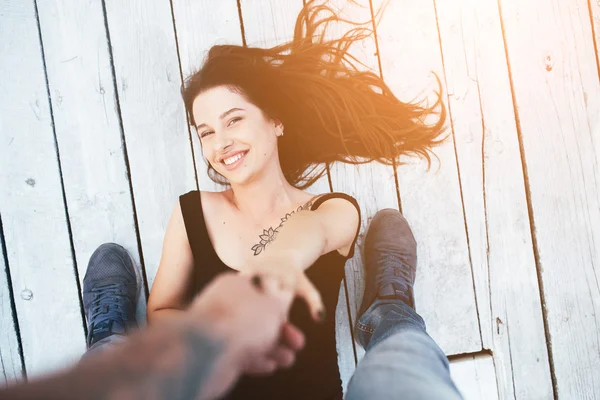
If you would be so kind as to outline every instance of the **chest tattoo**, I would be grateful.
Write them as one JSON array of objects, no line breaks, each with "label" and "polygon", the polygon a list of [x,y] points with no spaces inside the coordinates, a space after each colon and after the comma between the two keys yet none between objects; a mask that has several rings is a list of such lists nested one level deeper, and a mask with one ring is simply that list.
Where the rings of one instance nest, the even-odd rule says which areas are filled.
[{"label": "chest tattoo", "polygon": [[291,216],[297,212],[311,208],[316,197],[314,197],[305,204],[290,212],[285,214],[285,216],[281,218],[280,224],[276,228],[271,227],[267,229],[263,229],[263,233],[259,235],[260,243],[253,245],[251,249],[256,257],[258,255],[262,252],[266,250],[267,245],[271,243],[275,240],[278,233],[280,229],[283,225]]}]

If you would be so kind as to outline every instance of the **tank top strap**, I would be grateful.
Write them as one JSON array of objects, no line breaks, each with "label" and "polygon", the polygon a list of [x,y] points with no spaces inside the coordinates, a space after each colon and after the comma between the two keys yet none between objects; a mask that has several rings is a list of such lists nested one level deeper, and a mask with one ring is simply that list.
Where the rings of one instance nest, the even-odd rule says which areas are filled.
[{"label": "tank top strap", "polygon": [[359,204],[355,198],[347,194],[339,192],[330,192],[332,193],[327,193],[320,196],[314,201],[311,207],[311,211],[318,209],[319,206],[328,200],[335,198],[341,198],[346,200],[353,204],[357,210],[359,218],[359,222],[356,233],[351,246],[350,251],[346,258],[347,259],[352,258],[354,254],[354,250],[357,239],[360,231],[361,225],[361,213]]},{"label": "tank top strap", "polygon": [[195,293],[199,292],[207,284],[217,275],[228,270],[228,269],[218,257],[213,247],[209,237],[203,212],[200,191],[194,190],[180,196],[179,200],[185,225],[189,243],[194,257]]},{"label": "tank top strap", "polygon": [[204,227],[204,218],[202,210],[200,193],[198,190],[194,190],[179,196],[179,200],[185,227],[190,245],[196,261],[197,262],[200,255],[199,248],[211,243],[205,236],[206,229]]}]

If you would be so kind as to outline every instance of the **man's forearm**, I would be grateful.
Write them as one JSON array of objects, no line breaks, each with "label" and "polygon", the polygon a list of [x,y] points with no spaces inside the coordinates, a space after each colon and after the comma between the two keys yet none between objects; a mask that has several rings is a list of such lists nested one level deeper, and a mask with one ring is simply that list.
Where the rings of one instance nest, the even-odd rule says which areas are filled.
[{"label": "man's forearm", "polygon": [[[213,373],[216,365],[221,362],[226,352],[225,345],[207,334],[204,330],[186,323],[171,323],[153,329],[149,329],[142,334],[131,335],[127,342],[113,351],[108,351],[81,361],[77,367],[61,374],[30,382],[29,385],[16,386],[5,391],[0,391],[0,399],[83,399],[190,399],[199,398],[201,393],[207,394],[207,382]],[[202,398],[211,397],[203,394]]]}]

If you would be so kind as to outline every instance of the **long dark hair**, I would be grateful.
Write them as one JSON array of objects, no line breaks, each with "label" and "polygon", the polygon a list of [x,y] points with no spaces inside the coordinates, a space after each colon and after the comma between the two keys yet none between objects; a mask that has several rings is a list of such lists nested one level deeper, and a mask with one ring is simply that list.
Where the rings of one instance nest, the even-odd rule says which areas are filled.
[{"label": "long dark hair", "polygon": [[[194,99],[201,93],[210,88],[223,85],[240,94],[263,111],[266,116],[282,121],[286,134],[278,140],[280,163],[285,177],[289,183],[300,189],[308,187],[323,175],[330,164],[336,161],[357,164],[375,161],[394,166],[401,164],[399,158],[402,154],[422,155],[431,164],[430,149],[441,143],[446,116],[446,108],[443,103],[441,82],[436,74],[439,89],[436,101],[430,106],[403,102],[397,99],[382,79],[376,73],[358,70],[360,62],[347,51],[350,45],[371,35],[373,30],[357,23],[338,39],[325,40],[328,23],[341,20],[330,7],[309,0],[297,17],[293,40],[270,48],[262,48],[231,45],[216,45],[210,49],[202,67],[183,82],[182,94],[190,122],[195,126],[192,110]],[[208,162],[208,175],[217,183],[227,184],[226,179],[215,171]],[[427,125],[425,119],[431,115],[437,115],[437,121]]]}]

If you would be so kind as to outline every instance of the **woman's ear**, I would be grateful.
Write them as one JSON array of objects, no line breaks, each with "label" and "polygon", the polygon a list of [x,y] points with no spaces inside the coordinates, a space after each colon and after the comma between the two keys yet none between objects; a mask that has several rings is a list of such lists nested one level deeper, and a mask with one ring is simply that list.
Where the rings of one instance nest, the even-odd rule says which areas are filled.
[{"label": "woman's ear", "polygon": [[282,123],[279,119],[274,119],[273,122],[275,126],[276,132],[276,134],[279,138],[279,136],[283,136],[284,132],[284,127]]},{"label": "woman's ear", "polygon": [[274,120],[273,118],[273,125],[275,128],[275,136],[280,137],[278,136],[283,136],[283,125],[280,120],[279,121],[276,117]]}]

